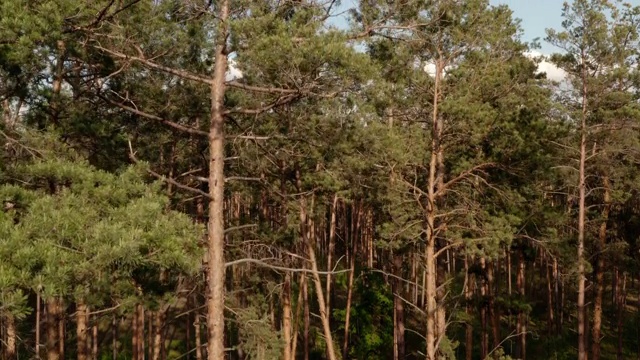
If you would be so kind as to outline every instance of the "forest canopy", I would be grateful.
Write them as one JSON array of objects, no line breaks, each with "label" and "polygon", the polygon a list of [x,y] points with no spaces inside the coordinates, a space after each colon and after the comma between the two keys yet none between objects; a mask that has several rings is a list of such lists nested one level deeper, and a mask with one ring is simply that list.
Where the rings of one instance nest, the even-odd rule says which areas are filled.
[{"label": "forest canopy", "polygon": [[[539,44],[522,40],[523,30],[509,7],[484,0],[355,0],[347,12],[338,0],[42,0],[4,0],[0,2],[0,353],[2,359],[265,360],[427,359],[640,359],[640,7],[617,0],[575,0],[563,4],[561,28],[548,29],[544,42],[557,49],[551,56],[535,56]],[[560,80],[541,71],[543,64],[557,68]]]}]

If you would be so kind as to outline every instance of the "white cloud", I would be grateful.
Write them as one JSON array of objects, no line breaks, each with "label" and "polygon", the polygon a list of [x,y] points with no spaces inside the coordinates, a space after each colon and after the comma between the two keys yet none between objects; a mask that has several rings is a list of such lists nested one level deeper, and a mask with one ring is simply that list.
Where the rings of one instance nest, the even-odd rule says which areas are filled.
[{"label": "white cloud", "polygon": [[546,73],[548,79],[559,82],[564,82],[566,78],[567,73],[552,63],[548,61],[548,56],[545,55],[537,51],[530,51],[524,54],[531,58],[542,58],[538,66],[538,71]]},{"label": "white cloud", "polygon": [[239,79],[243,77],[241,70],[237,67],[237,62],[233,59],[229,59],[228,64],[228,69],[226,73],[225,79],[226,81],[230,81]]}]

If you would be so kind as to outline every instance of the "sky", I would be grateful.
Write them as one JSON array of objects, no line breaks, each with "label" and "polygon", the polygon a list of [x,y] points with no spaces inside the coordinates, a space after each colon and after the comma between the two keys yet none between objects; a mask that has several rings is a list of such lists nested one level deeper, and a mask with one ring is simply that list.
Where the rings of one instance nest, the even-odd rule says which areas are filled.
[{"label": "sky", "polygon": [[[504,4],[510,7],[513,11],[513,17],[521,20],[521,27],[523,31],[522,40],[531,44],[536,39],[541,48],[532,50],[532,55],[549,55],[561,51],[545,41],[547,27],[552,29],[561,30],[563,0],[490,0],[491,5],[499,5]],[[335,9],[334,13],[339,15],[329,21],[334,25],[338,27],[347,27],[345,19],[342,15],[349,9],[355,6],[356,0],[342,0],[340,6]],[[542,61],[539,66],[539,70],[547,73],[548,78],[559,81],[563,79],[565,75],[563,72],[547,61]]]},{"label": "sky", "polygon": [[557,30],[561,30],[562,16],[561,18],[563,2],[562,0],[490,0],[491,4],[495,5],[504,4],[508,5],[514,12],[514,17],[521,19],[521,26],[523,30],[523,40],[527,42],[532,42],[535,38],[539,38],[540,47],[539,51],[544,54],[551,54],[558,51],[554,46],[545,42],[544,39],[546,36],[545,29],[552,28]]},{"label": "sky", "polygon": [[[490,0],[491,5],[497,5],[506,4],[513,10],[515,18],[521,19],[521,26],[523,30],[523,40],[527,42],[533,42],[537,37],[541,46],[539,50],[541,53],[549,55],[557,51],[554,47],[543,40],[546,36],[545,29],[550,28],[560,30],[562,21],[561,14],[563,4],[563,0]],[[342,0],[340,5],[334,13],[338,14],[342,14],[350,8],[355,7],[356,0]],[[330,21],[339,27],[347,26],[343,17],[339,16]]]}]

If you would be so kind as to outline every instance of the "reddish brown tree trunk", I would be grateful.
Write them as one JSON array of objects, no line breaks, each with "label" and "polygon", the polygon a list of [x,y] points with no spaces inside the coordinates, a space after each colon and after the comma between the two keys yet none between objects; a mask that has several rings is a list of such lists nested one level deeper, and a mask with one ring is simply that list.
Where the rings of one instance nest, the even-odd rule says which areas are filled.
[{"label": "reddish brown tree trunk", "polygon": [[464,267],[465,265],[465,289],[466,311],[467,316],[468,320],[466,321],[465,338],[465,347],[466,353],[465,360],[473,360],[473,326],[471,320],[474,317],[473,312],[473,307],[471,303],[473,295],[472,284],[475,281],[469,272],[469,261],[468,256],[465,256]]},{"label": "reddish brown tree trunk", "polygon": [[554,300],[553,302],[554,294],[552,282],[552,265],[547,262],[546,267],[547,296],[547,333],[550,338],[554,333],[554,323],[555,325],[554,316]]},{"label": "reddish brown tree trunk", "polygon": [[13,360],[17,358],[17,334],[16,329],[15,318],[12,314],[8,314],[4,317],[6,336],[6,343],[4,347],[4,355],[6,360]]},{"label": "reddish brown tree trunk", "polygon": [[623,272],[622,281],[620,295],[618,299],[617,329],[617,360],[624,360],[623,351],[624,328],[623,327],[624,323],[626,300],[627,295],[626,290],[626,285],[627,273]]},{"label": "reddish brown tree trunk", "polygon": [[46,345],[47,349],[47,360],[59,360],[61,357],[60,350],[58,342],[64,340],[59,338],[59,324],[61,313],[58,299],[54,298],[51,298],[46,301],[47,319],[46,335],[47,339]]},{"label": "reddish brown tree trunk", "polygon": [[225,79],[227,68],[227,47],[229,0],[222,0],[216,3],[218,9],[217,18],[219,22],[217,29],[215,49],[215,65],[210,90],[211,107],[209,137],[209,192],[208,247],[207,292],[207,355],[209,360],[221,360],[225,358],[224,314],[225,286],[225,256],[224,189],[225,178],[224,173],[225,134],[224,129],[225,117],[224,113]]},{"label": "reddish brown tree trunk", "polygon": [[[485,359],[487,357],[489,349],[488,350],[489,343],[487,311],[487,300],[488,294],[486,277],[482,275],[480,286],[480,295],[482,300],[482,304],[480,307],[481,331],[481,359]],[[486,260],[482,257],[480,260],[480,265],[485,275],[486,275],[487,271],[486,266]]]},{"label": "reddish brown tree trunk", "polygon": [[[404,320],[405,316],[403,294],[403,285],[400,279],[402,279],[403,259],[401,255],[397,254],[394,257],[394,272],[396,276],[393,281],[394,301],[394,360],[403,360],[405,357],[405,325]],[[347,358],[343,356],[343,360]]]},{"label": "reddish brown tree trunk", "polygon": [[283,323],[282,325],[284,341],[284,349],[283,360],[293,360],[292,353],[292,347],[291,343],[292,337],[292,325],[291,294],[291,275],[288,271],[285,275],[282,297],[283,309]]},{"label": "reddish brown tree trunk", "polygon": [[577,320],[578,334],[578,360],[587,360],[588,356],[587,351],[587,343],[586,339],[587,333],[587,320],[585,310],[586,275],[584,247],[585,249],[585,234],[586,208],[585,204],[586,194],[586,187],[585,183],[586,175],[585,168],[586,156],[587,126],[586,122],[587,112],[587,99],[588,95],[587,88],[587,71],[585,61],[586,56],[583,52],[581,59],[582,59],[581,69],[582,75],[582,109],[580,131],[581,135],[580,146],[579,171],[579,185],[578,183],[579,197],[578,230],[578,248],[577,252],[578,272]]},{"label": "reddish brown tree trunk", "polygon": [[599,233],[598,250],[596,259],[595,274],[595,292],[592,334],[592,360],[600,360],[601,346],[601,340],[602,312],[604,289],[604,274],[605,260],[604,251],[606,246],[607,224],[610,208],[610,186],[608,177],[604,175],[603,180],[604,196],[603,194],[604,207],[602,213],[602,222],[600,226]]},{"label": "reddish brown tree trunk", "polygon": [[[526,349],[527,315],[525,311],[521,309],[518,313],[517,325],[518,343],[517,350],[518,348],[517,354],[518,358],[522,360],[526,360]],[[525,299],[525,268],[524,251],[520,248],[518,256],[518,265],[517,278],[516,280],[519,294],[521,299]]]},{"label": "reddish brown tree trunk", "polygon": [[88,340],[87,336],[88,326],[88,309],[86,304],[81,300],[77,302],[76,317],[76,330],[77,352],[77,360],[88,360]]}]

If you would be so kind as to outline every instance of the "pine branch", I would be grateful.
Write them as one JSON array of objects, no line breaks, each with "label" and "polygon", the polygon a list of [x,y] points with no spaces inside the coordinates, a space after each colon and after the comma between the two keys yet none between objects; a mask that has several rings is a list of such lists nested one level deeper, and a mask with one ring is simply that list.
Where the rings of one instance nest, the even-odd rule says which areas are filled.
[{"label": "pine branch", "polygon": [[[196,193],[203,196],[208,199],[213,199],[208,193],[201,190],[183,184],[171,178],[164,175],[158,173],[147,167],[146,171],[153,176],[163,181],[175,186],[180,189]],[[131,141],[128,141],[129,147],[129,156],[132,161],[137,164],[139,161],[135,156],[135,152],[133,151]]]}]

